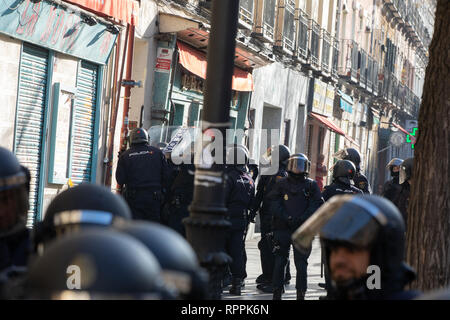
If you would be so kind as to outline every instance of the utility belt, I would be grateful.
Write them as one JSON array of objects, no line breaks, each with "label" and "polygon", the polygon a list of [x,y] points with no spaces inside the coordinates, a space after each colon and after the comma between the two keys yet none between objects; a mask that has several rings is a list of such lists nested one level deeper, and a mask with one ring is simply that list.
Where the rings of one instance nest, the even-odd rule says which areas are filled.
[{"label": "utility belt", "polygon": [[177,208],[181,208],[184,205],[189,205],[192,201],[188,199],[187,198],[187,197],[181,194],[178,194],[173,196],[171,201],[170,202],[171,205],[177,207]]},{"label": "utility belt", "polygon": [[160,186],[146,187],[132,187],[126,186],[123,192],[124,197],[128,200],[132,200],[136,199],[137,194],[140,193],[147,193],[147,192],[152,195],[153,195],[153,200],[160,201],[164,200],[163,199],[163,194]]}]

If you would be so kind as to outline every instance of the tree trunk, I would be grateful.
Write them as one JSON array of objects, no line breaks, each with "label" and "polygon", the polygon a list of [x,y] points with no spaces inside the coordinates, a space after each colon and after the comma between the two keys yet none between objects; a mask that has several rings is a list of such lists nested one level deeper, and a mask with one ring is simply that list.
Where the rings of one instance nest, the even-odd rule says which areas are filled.
[{"label": "tree trunk", "polygon": [[408,209],[407,244],[407,261],[417,272],[417,280],[412,284],[413,288],[425,291],[450,285],[450,214],[449,209],[450,195],[450,68],[450,0],[438,0],[435,18],[434,34],[429,50],[430,57],[426,72],[424,88],[421,107],[419,113],[419,134],[415,147],[415,159],[410,200]]}]

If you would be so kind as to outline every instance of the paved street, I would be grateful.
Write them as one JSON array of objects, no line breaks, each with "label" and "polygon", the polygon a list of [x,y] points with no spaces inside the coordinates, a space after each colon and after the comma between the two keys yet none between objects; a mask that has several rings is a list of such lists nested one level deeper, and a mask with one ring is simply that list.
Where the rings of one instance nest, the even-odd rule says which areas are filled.
[{"label": "paved street", "polygon": [[[255,235],[252,239],[246,241],[246,248],[248,260],[247,265],[247,272],[248,276],[245,282],[245,288],[243,288],[241,296],[229,295],[228,290],[224,290],[223,297],[224,300],[271,300],[273,295],[262,293],[258,290],[257,291],[255,280],[257,276],[261,274],[261,269],[259,253],[257,246],[260,237]],[[317,283],[324,282],[324,278],[320,278],[320,258],[321,252],[319,239],[317,237],[313,243],[313,249],[309,259],[308,272],[308,290],[306,294],[306,300],[317,300],[320,296],[325,295],[325,290],[319,287]],[[286,292],[283,295],[283,300],[296,300],[295,279],[295,267],[292,249],[291,251],[290,261],[292,280],[291,278],[290,284],[285,287]]]}]

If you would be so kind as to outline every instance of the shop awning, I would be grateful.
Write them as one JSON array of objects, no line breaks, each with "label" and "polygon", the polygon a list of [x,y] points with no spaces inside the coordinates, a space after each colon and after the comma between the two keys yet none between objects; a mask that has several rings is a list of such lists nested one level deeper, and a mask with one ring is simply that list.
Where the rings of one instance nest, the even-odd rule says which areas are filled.
[{"label": "shop awning", "polygon": [[[179,55],[179,61],[182,66],[192,73],[203,79],[206,79],[207,63],[207,58],[205,54],[179,41],[178,40],[177,44]],[[253,91],[253,79],[251,73],[245,71],[239,68],[235,67],[234,72],[232,83],[232,89],[236,91]]]},{"label": "shop awning", "polygon": [[310,115],[326,126],[331,130],[343,136],[352,143],[358,146],[359,146],[359,144],[349,136],[345,134],[345,132],[336,125],[330,120],[329,120],[324,116],[311,112]]},{"label": "shop awning", "polygon": [[123,21],[129,24],[133,25],[137,25],[138,22],[139,4],[136,0],[131,0],[107,1],[89,0],[65,0],[65,1],[76,5],[84,9],[94,12],[98,14],[109,16]]},{"label": "shop awning", "polygon": [[318,120],[320,122],[325,125],[331,130],[341,135],[345,136],[345,132],[337,126],[330,120],[329,120],[324,116],[311,112],[310,115],[314,118]]},{"label": "shop awning", "polygon": [[340,96],[340,105],[341,109],[350,113],[352,113],[353,100],[352,97],[346,94],[339,90],[338,89],[338,93]]}]

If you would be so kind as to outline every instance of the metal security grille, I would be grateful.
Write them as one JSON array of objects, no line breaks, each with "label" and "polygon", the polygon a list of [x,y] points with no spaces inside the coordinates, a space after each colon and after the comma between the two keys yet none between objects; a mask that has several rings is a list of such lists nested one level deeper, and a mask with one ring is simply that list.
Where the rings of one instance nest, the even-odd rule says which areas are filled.
[{"label": "metal security grille", "polygon": [[72,131],[71,175],[71,178],[74,184],[91,181],[93,147],[95,136],[94,132],[97,101],[97,88],[98,66],[90,63],[82,62],[77,77],[77,92],[73,114]]},{"label": "metal security grille", "polygon": [[41,151],[43,140],[43,129],[46,101],[47,86],[48,60],[49,54],[46,50],[24,44],[21,57],[20,68],[17,111],[16,119],[14,149],[15,153],[21,164],[27,167],[31,173],[30,200],[30,207],[27,219],[27,227],[33,227],[39,208],[39,191],[41,156]]}]

